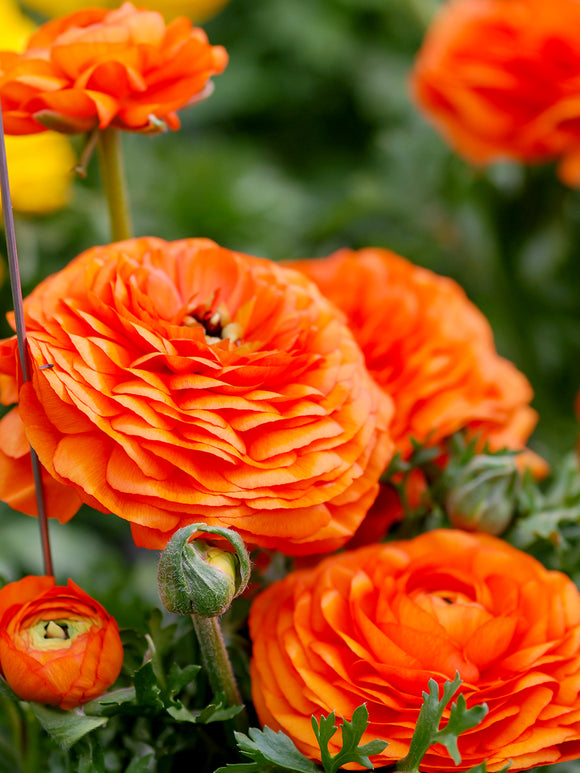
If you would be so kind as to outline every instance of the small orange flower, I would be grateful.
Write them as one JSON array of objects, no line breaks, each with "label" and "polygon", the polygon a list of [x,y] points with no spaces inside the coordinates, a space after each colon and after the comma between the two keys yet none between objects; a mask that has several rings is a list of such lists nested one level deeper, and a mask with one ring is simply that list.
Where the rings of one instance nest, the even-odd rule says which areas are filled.
[{"label": "small orange flower", "polygon": [[21,699],[59,706],[63,709],[71,709],[98,697],[115,682],[120,672],[123,660],[123,650],[116,621],[95,601],[70,580],[67,586],[56,586],[53,577],[28,576],[19,581],[9,584],[0,589],[0,668],[8,684]]},{"label": "small orange flower", "polygon": [[[365,356],[367,367],[377,382],[395,401],[395,412],[390,432],[398,448],[405,457],[412,451],[411,439],[436,444],[457,431],[467,428],[472,435],[478,435],[494,450],[504,447],[522,450],[536,422],[536,413],[529,405],[533,393],[527,379],[511,364],[496,353],[489,323],[454,281],[413,264],[386,249],[369,248],[356,251],[345,249],[323,259],[298,261],[292,265],[317,283],[323,293],[345,313],[350,327]],[[538,472],[546,471],[544,462],[530,453],[525,460]]]},{"label": "small orange flower", "polygon": [[178,129],[180,124],[176,111],[206,96],[211,76],[222,73],[227,63],[227,54],[222,47],[209,45],[205,33],[183,16],[166,25],[159,12],[139,10],[127,1],[119,9],[87,8],[44,24],[30,39],[24,53],[0,52],[0,89],[6,132],[10,134],[26,134],[40,132],[48,127],[67,132],[81,132],[97,127],[104,129],[110,125],[131,131],[154,132],[165,128]]},{"label": "small orange flower", "polygon": [[[384,751],[372,758],[375,765],[389,765],[406,755],[430,677],[441,685],[458,671],[463,679],[461,690],[469,707],[485,701],[490,709],[482,723],[459,737],[460,772],[488,760],[488,770],[497,771],[511,761],[515,771],[580,757],[580,595],[574,583],[562,573],[546,570],[536,559],[490,536],[442,529],[405,541],[374,545],[326,558],[316,568],[293,572],[254,599],[250,614],[250,631],[253,642],[252,685],[254,702],[262,725],[286,732],[309,758],[321,761],[310,718],[333,710],[348,720],[357,706],[366,702],[370,721],[364,741],[377,738],[390,742]],[[448,771],[454,767],[445,748],[438,744],[430,748],[421,765],[422,771]],[[341,745],[336,736],[329,741],[329,750],[336,755]]]},{"label": "small orange flower", "polygon": [[169,243],[156,238],[142,238],[87,250],[60,272],[42,282],[25,301],[25,317],[33,380],[17,389],[17,345],[14,337],[0,343],[1,400],[20,404],[0,421],[0,496],[26,512],[34,512],[26,440],[30,441],[60,492],[61,511],[49,500],[49,513],[65,520],[82,501],[131,521],[137,543],[152,548],[162,547],[177,529],[196,521],[233,528],[251,543],[293,554],[322,552],[342,546],[357,528],[378,492],[378,480],[393,453],[388,429],[393,403],[374,383],[364,365],[364,358],[339,313],[302,274],[261,259],[232,252],[202,238]]},{"label": "small orange flower", "polygon": [[486,163],[501,158],[511,158],[527,163],[559,159],[559,177],[571,186],[580,186],[580,100],[578,96],[578,83],[580,76],[580,4],[575,0],[450,0],[442,5],[430,28],[417,58],[412,78],[412,88],[419,105],[457,151],[476,164]]}]

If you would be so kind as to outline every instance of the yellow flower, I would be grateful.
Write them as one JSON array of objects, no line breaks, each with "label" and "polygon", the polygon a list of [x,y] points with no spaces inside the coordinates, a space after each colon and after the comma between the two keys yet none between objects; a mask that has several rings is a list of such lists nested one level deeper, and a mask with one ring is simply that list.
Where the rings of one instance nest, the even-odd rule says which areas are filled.
[{"label": "yellow flower", "polygon": [[[185,15],[198,22],[206,19],[218,13],[230,0],[144,0],[138,3],[140,8],[159,11],[168,20],[180,15]],[[92,3],[87,0],[27,0],[27,6],[49,17],[54,17],[67,14],[89,6],[97,4],[102,7],[117,8],[123,0],[102,0],[98,3]]]},{"label": "yellow flower", "polygon": [[34,30],[35,26],[33,22],[21,13],[17,4],[11,0],[0,0],[0,49],[5,50],[18,50],[23,49],[28,38]]},{"label": "yellow flower", "polygon": [[[41,214],[53,211],[66,205],[69,199],[69,192],[75,158],[69,141],[61,135],[51,132],[46,132],[41,135],[5,138],[13,206],[16,211],[29,214]],[[0,50],[22,50],[29,36],[34,32],[35,25],[21,13],[16,3],[9,0],[0,0]]]},{"label": "yellow flower", "polygon": [[62,208],[68,203],[70,196],[70,185],[76,160],[70,142],[62,135],[52,132],[45,132],[40,134],[24,136],[6,136],[6,148],[13,208],[15,211],[27,214],[43,214]]}]

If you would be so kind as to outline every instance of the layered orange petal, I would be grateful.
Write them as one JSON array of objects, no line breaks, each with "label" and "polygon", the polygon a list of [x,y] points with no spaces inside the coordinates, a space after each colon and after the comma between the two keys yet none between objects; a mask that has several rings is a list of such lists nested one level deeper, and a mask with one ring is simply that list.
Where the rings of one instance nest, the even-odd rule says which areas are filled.
[{"label": "layered orange petal", "polygon": [[[249,620],[254,653],[251,665],[253,698],[261,723],[288,734],[305,754],[320,763],[320,754],[309,719],[334,709],[348,719],[356,707],[365,702],[369,713],[368,739],[381,738],[390,744],[372,759],[375,766],[390,765],[406,754],[430,677],[441,684],[458,670],[463,680],[461,691],[469,707],[485,701],[490,709],[483,722],[460,737],[461,762],[456,769],[466,770],[487,760],[489,770],[498,771],[511,760],[514,771],[578,757],[580,728],[579,687],[580,593],[566,575],[546,570],[538,561],[493,537],[446,530],[426,533],[413,540],[379,544],[329,557],[314,568],[295,571],[254,599]],[[451,760],[442,744],[430,747],[420,766],[425,772],[450,770]],[[328,744],[333,754],[340,750],[340,741],[334,738]]]},{"label": "layered orange petal", "polygon": [[[197,520],[235,527],[249,542],[297,554],[331,550],[345,543],[357,528],[378,493],[378,481],[394,449],[387,430],[393,404],[367,374],[362,354],[337,311],[303,275],[261,259],[230,252],[205,239],[173,242],[144,238],[89,250],[44,283],[24,302],[33,379],[19,390],[19,410],[30,442],[52,478],[87,503],[132,521],[138,543],[157,548],[179,527]],[[12,338],[0,347],[0,372],[8,375],[16,363]]]},{"label": "layered orange petal", "polygon": [[204,32],[192,26],[188,19],[180,18],[167,25],[158,12],[137,9],[128,2],[117,9],[84,9],[43,25],[30,39],[26,50],[20,55],[0,53],[0,89],[7,133],[14,134],[38,132],[50,126],[61,131],[78,132],[97,127],[104,129],[110,125],[133,131],[158,131],[163,124],[173,129],[180,127],[176,111],[187,106],[205,94],[211,77],[222,72],[227,64],[227,55],[223,47],[210,45]]}]

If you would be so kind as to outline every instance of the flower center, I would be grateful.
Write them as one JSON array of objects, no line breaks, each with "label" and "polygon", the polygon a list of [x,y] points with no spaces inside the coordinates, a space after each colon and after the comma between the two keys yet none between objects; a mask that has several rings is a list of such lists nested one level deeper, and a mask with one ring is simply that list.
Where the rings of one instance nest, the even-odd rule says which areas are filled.
[{"label": "flower center", "polygon": [[69,627],[67,623],[61,623],[51,620],[44,625],[44,639],[54,639],[67,640],[70,638],[68,629]]},{"label": "flower center", "polygon": [[205,339],[210,344],[216,343],[227,338],[237,345],[241,344],[242,329],[240,323],[232,322],[227,308],[222,304],[215,310],[209,308],[207,304],[199,304],[195,306],[188,307],[187,312],[182,321],[182,324],[187,327],[192,327],[201,326],[204,330]]},{"label": "flower center", "polygon": [[21,630],[21,636],[27,649],[48,650],[56,650],[70,647],[77,637],[88,632],[96,621],[89,617],[77,618],[38,619],[31,625]]}]

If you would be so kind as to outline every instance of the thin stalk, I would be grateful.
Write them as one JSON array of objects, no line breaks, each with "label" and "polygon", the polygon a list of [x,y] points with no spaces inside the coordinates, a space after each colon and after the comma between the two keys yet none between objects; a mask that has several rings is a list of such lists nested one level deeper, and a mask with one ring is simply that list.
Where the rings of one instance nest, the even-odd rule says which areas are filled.
[{"label": "thin stalk", "polygon": [[218,618],[205,618],[195,614],[191,615],[200,646],[202,661],[209,677],[210,684],[215,694],[224,693],[228,706],[241,705],[242,701],[237,685],[229,657],[225,645]]},{"label": "thin stalk", "polygon": [[[4,129],[2,111],[0,105],[0,186],[11,286],[14,309],[21,373],[23,382],[31,381],[27,358],[26,333],[20,275],[18,260],[12,204],[8,173]],[[30,452],[34,481],[44,563],[44,570],[46,575],[53,575],[53,570],[46,510],[40,463],[37,454],[31,446]]]},{"label": "thin stalk", "polygon": [[[225,696],[227,706],[243,705],[241,697],[225,645],[218,617],[206,618],[193,613],[191,616],[200,647],[202,663],[208,675],[211,687],[215,695],[221,694]],[[241,732],[247,731],[247,714],[243,711],[233,718],[234,727]]]},{"label": "thin stalk", "polygon": [[36,773],[43,768],[40,759],[40,726],[30,707],[24,710],[25,718],[24,733],[22,748],[22,765],[23,773]]},{"label": "thin stalk", "polygon": [[0,695],[0,707],[8,725],[13,744],[13,750],[14,757],[21,755],[22,749],[24,729],[22,724],[24,724],[22,715],[15,701],[11,698]]},{"label": "thin stalk", "polygon": [[122,157],[121,138],[120,131],[113,127],[109,127],[99,132],[98,145],[99,164],[104,191],[107,202],[110,219],[112,240],[117,241],[127,239],[133,236],[127,187]]}]

